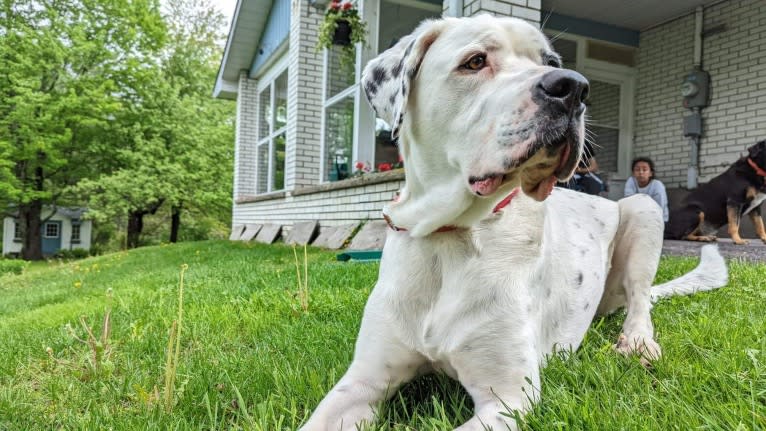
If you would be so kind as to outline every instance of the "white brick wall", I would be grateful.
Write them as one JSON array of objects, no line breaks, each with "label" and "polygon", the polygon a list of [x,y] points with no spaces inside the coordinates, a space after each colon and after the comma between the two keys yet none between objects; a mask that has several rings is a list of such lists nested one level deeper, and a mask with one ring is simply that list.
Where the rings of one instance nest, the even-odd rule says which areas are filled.
[{"label": "white brick wall", "polygon": [[540,9],[541,5],[541,0],[465,0],[463,6],[463,12],[464,16],[471,16],[483,13],[489,13],[496,16],[511,16],[524,19],[538,26],[540,25],[541,17]]},{"label": "white brick wall", "polygon": [[360,187],[349,188],[298,196],[288,196],[282,199],[275,199],[235,205],[232,224],[253,223],[277,223],[289,226],[296,222],[314,220],[319,220],[321,225],[328,226],[337,225],[364,220],[381,219],[381,210],[383,205],[391,201],[396,193],[403,185],[403,181],[392,181]]},{"label": "white brick wall", "polygon": [[[766,2],[759,0],[732,0],[705,9],[704,29],[708,29],[719,24],[726,24],[726,31],[706,36],[703,41],[703,68],[711,74],[711,105],[702,111],[704,128],[700,151],[700,180],[704,182],[721,172],[736,159],[750,145],[766,137],[766,124],[763,120],[766,115],[766,50],[762,48],[766,36]],[[683,76],[692,69],[694,17],[692,13],[660,27],[643,32],[640,39],[636,104],[636,133],[634,156],[651,156],[657,165],[658,176],[670,187],[685,186],[688,161],[689,145],[682,132],[682,118],[690,112],[683,107],[679,89]]]},{"label": "white brick wall", "polygon": [[290,190],[300,187],[317,184],[319,180],[320,154],[320,134],[322,99],[322,54],[315,51],[318,26],[323,16],[305,1],[292,1],[291,24],[289,41],[288,90],[288,120],[286,154],[285,189]]},{"label": "white brick wall", "polygon": [[258,102],[257,91],[257,81],[247,78],[247,72],[244,71],[240,73],[236,116],[234,189],[233,193],[235,201],[239,197],[255,194],[255,181],[257,129],[257,106]]}]

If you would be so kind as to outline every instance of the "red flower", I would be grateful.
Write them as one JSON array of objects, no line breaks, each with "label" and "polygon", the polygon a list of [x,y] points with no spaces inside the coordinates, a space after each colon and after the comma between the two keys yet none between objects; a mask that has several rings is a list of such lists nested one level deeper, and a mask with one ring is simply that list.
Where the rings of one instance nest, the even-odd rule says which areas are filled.
[{"label": "red flower", "polygon": [[360,161],[357,161],[354,166],[355,166],[355,169],[359,170],[363,170],[365,167],[365,163]]},{"label": "red flower", "polygon": [[392,169],[392,165],[389,163],[382,163],[378,165],[378,171],[381,172],[389,171]]},{"label": "red flower", "polygon": [[344,10],[348,10],[352,8],[353,6],[354,5],[350,2],[347,2],[343,4],[342,9]]},{"label": "red flower", "polygon": [[334,1],[336,0],[332,1],[330,5],[330,9],[335,10],[339,10],[341,6],[339,1]]}]

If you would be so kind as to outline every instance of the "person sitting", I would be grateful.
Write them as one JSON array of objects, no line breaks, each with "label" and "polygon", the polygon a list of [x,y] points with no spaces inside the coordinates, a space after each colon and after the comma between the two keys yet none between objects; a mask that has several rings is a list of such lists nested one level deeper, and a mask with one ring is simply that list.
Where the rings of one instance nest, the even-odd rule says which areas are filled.
[{"label": "person sitting", "polygon": [[663,183],[655,178],[655,170],[653,161],[647,157],[638,157],[633,160],[632,165],[632,176],[626,181],[625,185],[624,196],[627,197],[639,193],[647,194],[655,200],[662,209],[664,222],[668,222],[669,218],[668,201],[665,187]]}]

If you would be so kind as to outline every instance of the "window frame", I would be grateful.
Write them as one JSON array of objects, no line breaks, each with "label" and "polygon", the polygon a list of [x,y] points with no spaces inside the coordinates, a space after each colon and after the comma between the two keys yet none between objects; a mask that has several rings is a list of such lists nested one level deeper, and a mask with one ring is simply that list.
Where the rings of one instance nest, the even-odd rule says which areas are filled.
[{"label": "window frame", "polygon": [[21,232],[21,224],[19,220],[14,218],[13,223],[13,242],[19,243],[22,242],[23,238]]},{"label": "window frame", "polygon": [[[256,99],[258,103],[256,115],[257,122],[256,127],[256,138],[254,146],[255,152],[255,190],[257,196],[286,190],[286,174],[283,178],[283,186],[278,189],[274,188],[274,182],[275,168],[274,164],[276,153],[275,139],[282,135],[285,135],[285,148],[287,144],[287,132],[289,120],[289,102],[286,97],[289,92],[289,74],[288,59],[286,55],[259,79],[256,89]],[[285,103],[285,121],[283,126],[275,129],[277,113],[276,104],[277,96],[276,83],[284,74],[287,79]],[[261,97],[265,91],[269,92],[268,98],[271,111],[271,118],[267,125],[268,130],[265,135],[261,137],[262,108]],[[266,145],[268,158],[265,191],[261,191],[259,164],[259,149]],[[286,162],[285,160],[284,172],[286,173]]]},{"label": "window frame", "polygon": [[[44,222],[43,228],[43,232],[42,237],[46,239],[59,239],[61,236],[61,226],[60,222],[54,221]],[[56,231],[55,235],[49,234],[49,226],[56,226]]]},{"label": "window frame", "polygon": [[81,244],[82,226],[81,222],[77,221],[72,221],[71,225],[70,244]]}]

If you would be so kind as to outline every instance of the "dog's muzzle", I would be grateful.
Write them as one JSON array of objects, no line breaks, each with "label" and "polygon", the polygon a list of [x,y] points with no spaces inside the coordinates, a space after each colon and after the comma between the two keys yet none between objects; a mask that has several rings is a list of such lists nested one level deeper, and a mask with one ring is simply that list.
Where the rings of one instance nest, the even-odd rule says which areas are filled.
[{"label": "dog's muzzle", "polygon": [[589,91],[589,83],[587,79],[576,71],[565,69],[558,69],[544,74],[535,88],[535,99],[542,102],[543,105],[554,113],[565,114],[570,118],[581,115],[585,109],[585,105],[584,101],[587,99]]}]

